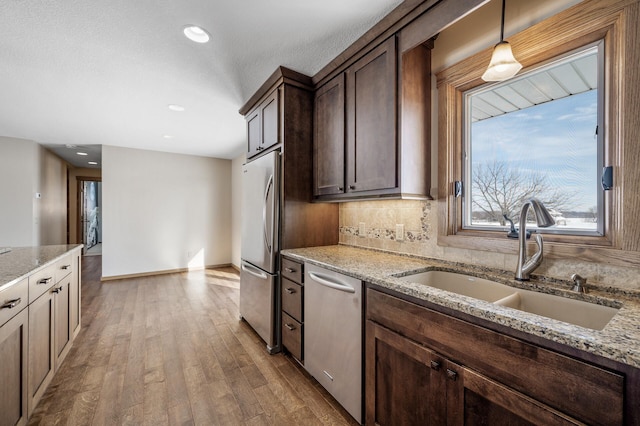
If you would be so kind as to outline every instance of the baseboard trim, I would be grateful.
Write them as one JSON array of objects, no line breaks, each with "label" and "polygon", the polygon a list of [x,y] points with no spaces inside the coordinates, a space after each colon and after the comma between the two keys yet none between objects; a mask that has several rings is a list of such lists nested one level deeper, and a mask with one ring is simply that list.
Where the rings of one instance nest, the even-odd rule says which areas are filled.
[{"label": "baseboard trim", "polygon": [[173,269],[169,270],[153,271],[131,274],[116,275],[108,276],[102,276],[100,281],[110,281],[126,279],[146,277],[161,275],[171,274],[176,273],[181,273],[209,269],[215,269],[227,267],[234,267],[232,268],[237,269],[234,265],[230,263],[225,264],[207,265],[208,266],[193,267]]}]

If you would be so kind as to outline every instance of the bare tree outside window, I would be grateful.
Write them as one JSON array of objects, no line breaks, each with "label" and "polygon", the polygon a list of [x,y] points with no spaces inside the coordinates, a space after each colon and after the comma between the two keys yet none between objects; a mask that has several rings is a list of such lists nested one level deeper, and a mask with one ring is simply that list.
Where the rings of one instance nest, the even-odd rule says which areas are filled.
[{"label": "bare tree outside window", "polygon": [[537,171],[528,171],[510,167],[508,163],[500,160],[474,166],[472,180],[473,185],[472,194],[472,214],[476,215],[476,219],[491,222],[499,222],[502,227],[506,224],[503,214],[517,222],[520,209],[525,201],[533,197],[540,199],[547,208],[558,212],[565,211],[573,205],[575,196],[552,187],[544,173]]}]

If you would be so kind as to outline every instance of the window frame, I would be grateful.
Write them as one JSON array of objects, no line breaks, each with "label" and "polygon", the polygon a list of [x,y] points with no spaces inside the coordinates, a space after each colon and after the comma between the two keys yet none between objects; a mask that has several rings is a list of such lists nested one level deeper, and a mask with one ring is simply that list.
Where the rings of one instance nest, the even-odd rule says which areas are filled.
[{"label": "window frame", "polygon": [[[627,64],[637,64],[640,59],[639,36],[634,29],[640,12],[640,3],[620,0],[601,1],[597,0],[586,0],[509,38],[515,54],[525,70],[603,39],[605,56],[604,73],[604,105],[605,141],[604,164],[613,166],[614,188],[605,192],[604,202],[605,216],[603,236],[562,235],[545,234],[545,254],[551,257],[570,258],[628,266],[640,265],[640,178],[640,121],[636,116],[640,93],[640,72]],[[481,75],[489,61],[492,49],[487,49],[437,73],[438,106],[438,245],[513,254],[517,252],[517,245],[502,231],[481,231],[462,228],[462,199],[454,196],[455,182],[463,180],[463,93],[483,84]]]},{"label": "window frame", "polygon": [[[595,161],[600,174],[606,165],[604,161],[604,153],[607,148],[607,142],[605,136],[606,129],[604,122],[605,96],[605,45],[604,40],[599,40],[533,66],[521,72],[515,77],[507,82],[517,79],[524,79],[547,67],[564,63],[571,58],[583,56],[589,51],[595,51],[598,70],[597,85],[597,97],[598,107],[596,121],[596,125],[599,130],[597,136],[597,148]],[[483,83],[462,93],[462,130],[463,134],[462,147],[463,156],[462,165],[462,181],[463,185],[462,206],[462,228],[466,230],[491,231],[500,231],[509,232],[506,227],[474,225],[470,223],[472,212],[472,203],[470,197],[472,193],[472,158],[471,153],[472,145],[470,125],[470,96],[491,90],[505,82]],[[606,234],[605,226],[606,206],[604,201],[605,191],[600,186],[594,188],[597,192],[596,201],[598,220],[595,230],[584,230],[573,228],[539,228],[529,223],[528,228],[535,229],[540,233],[546,234],[565,235],[602,236]],[[518,217],[511,218],[517,223]]]}]

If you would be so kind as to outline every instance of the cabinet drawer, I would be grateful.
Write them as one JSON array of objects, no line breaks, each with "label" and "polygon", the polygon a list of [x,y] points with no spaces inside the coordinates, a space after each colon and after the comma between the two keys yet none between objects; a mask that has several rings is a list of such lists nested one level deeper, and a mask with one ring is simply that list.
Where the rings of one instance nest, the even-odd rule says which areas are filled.
[{"label": "cabinet drawer", "polygon": [[0,327],[23,309],[28,306],[29,301],[28,300],[28,277],[19,282],[1,291],[0,292]]},{"label": "cabinet drawer", "polygon": [[282,276],[291,280],[302,285],[303,281],[303,264],[294,261],[283,257],[282,260]]},{"label": "cabinet drawer", "polygon": [[29,303],[31,303],[55,284],[56,272],[56,265],[53,264],[33,274],[29,278]]},{"label": "cabinet drawer", "polygon": [[68,254],[63,257],[56,262],[55,267],[56,271],[55,272],[55,281],[58,282],[71,273],[73,268],[72,259],[72,255]]},{"label": "cabinet drawer", "polygon": [[281,290],[282,298],[282,309],[299,322],[303,322],[302,312],[303,288],[301,285],[295,283],[283,277]]},{"label": "cabinet drawer", "polygon": [[419,343],[423,344],[458,363],[470,368],[519,392],[589,424],[622,424],[624,385],[623,376],[584,362],[509,336],[450,316],[428,308],[368,288],[367,293],[367,318]]},{"label": "cabinet drawer", "polygon": [[284,312],[282,314],[282,341],[287,350],[296,358],[301,361],[303,360],[302,353],[302,324],[301,324],[293,318]]}]

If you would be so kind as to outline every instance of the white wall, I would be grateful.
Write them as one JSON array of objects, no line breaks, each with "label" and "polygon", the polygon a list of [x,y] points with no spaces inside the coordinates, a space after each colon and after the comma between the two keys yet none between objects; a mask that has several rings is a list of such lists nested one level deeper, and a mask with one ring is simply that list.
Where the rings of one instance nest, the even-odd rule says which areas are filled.
[{"label": "white wall", "polygon": [[242,166],[246,161],[246,155],[243,154],[232,161],[232,264],[237,268],[239,268],[241,264],[241,230],[242,196]]},{"label": "white wall", "polygon": [[103,277],[165,271],[185,268],[231,264],[231,161],[218,159],[123,148],[103,145],[102,154],[103,241]]},{"label": "white wall", "polygon": [[34,197],[38,184],[38,161],[39,145],[32,141],[4,137],[0,137],[0,247],[11,246],[31,246],[37,244],[38,225],[34,216],[37,211],[37,202]]}]

